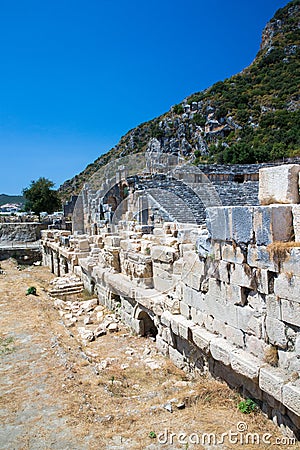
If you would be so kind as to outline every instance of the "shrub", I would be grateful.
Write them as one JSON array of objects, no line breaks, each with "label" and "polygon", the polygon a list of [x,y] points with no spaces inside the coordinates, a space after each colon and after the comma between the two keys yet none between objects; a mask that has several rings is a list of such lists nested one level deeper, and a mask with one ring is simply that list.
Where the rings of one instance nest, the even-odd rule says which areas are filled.
[{"label": "shrub", "polygon": [[35,287],[33,286],[32,286],[28,288],[26,294],[27,295],[36,295],[37,293],[37,291]]}]

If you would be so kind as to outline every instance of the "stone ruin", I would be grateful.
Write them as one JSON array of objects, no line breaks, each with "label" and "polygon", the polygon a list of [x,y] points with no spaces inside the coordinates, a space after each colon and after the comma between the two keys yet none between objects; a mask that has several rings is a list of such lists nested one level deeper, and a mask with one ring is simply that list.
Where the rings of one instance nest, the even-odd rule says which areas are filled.
[{"label": "stone ruin", "polygon": [[74,231],[42,230],[43,262],[57,275],[76,274],[87,289],[98,298],[99,303],[113,310],[118,303],[121,320],[141,336],[152,335],[156,341],[157,348],[180,368],[188,371],[209,372],[256,401],[274,422],[299,439],[300,419],[300,214],[299,181],[300,165],[289,164],[281,166],[261,168],[259,172],[259,204],[239,206],[223,205],[216,190],[204,174],[180,165],[170,173],[153,176],[146,173],[131,176],[121,168],[111,184],[106,181],[106,188],[98,190],[85,188],[80,196],[74,222]]}]

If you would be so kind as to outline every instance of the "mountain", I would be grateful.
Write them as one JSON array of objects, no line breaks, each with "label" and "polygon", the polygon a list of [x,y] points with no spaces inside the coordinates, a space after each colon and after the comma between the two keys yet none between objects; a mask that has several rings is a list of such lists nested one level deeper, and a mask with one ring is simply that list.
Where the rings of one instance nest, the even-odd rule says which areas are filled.
[{"label": "mountain", "polygon": [[25,202],[25,200],[23,196],[16,196],[4,194],[0,194],[0,206],[1,206],[8,203],[11,204],[24,204]]},{"label": "mountain", "polygon": [[191,95],[162,115],[129,131],[112,150],[101,156],[78,175],[64,183],[59,189],[63,199],[67,199],[69,195],[79,193],[83,185],[100,167],[108,163],[111,159],[127,155],[146,151],[147,149],[181,155],[195,164],[202,163],[251,163],[271,161],[300,155],[300,114],[299,110],[300,102],[299,88],[300,84],[300,0],[294,0],[276,12],[263,31],[260,49],[251,65],[238,74],[217,83],[205,90]]}]

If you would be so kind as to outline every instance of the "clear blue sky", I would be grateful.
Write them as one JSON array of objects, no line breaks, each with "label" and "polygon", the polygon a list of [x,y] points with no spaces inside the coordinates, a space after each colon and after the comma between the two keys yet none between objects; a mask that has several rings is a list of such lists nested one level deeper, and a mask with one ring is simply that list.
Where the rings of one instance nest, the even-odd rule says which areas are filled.
[{"label": "clear blue sky", "polygon": [[0,148],[1,162],[0,193],[19,194],[31,181],[43,176],[51,179],[57,186],[81,171],[91,162],[114,146],[128,130],[167,111],[172,106],[194,92],[201,90],[240,71],[252,62],[259,48],[262,30],[277,9],[286,5],[288,1],[280,0],[223,1],[179,0],[0,0]]}]

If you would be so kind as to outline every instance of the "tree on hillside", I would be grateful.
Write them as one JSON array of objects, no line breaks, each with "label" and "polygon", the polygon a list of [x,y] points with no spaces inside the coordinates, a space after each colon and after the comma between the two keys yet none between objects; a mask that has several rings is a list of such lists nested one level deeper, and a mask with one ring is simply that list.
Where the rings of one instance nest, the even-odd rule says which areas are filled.
[{"label": "tree on hillside", "polygon": [[32,181],[28,188],[23,189],[23,194],[25,198],[25,211],[32,211],[40,216],[40,212],[46,212],[51,214],[61,208],[61,201],[59,197],[58,192],[53,189],[54,183],[48,179],[41,176],[37,181]]}]

